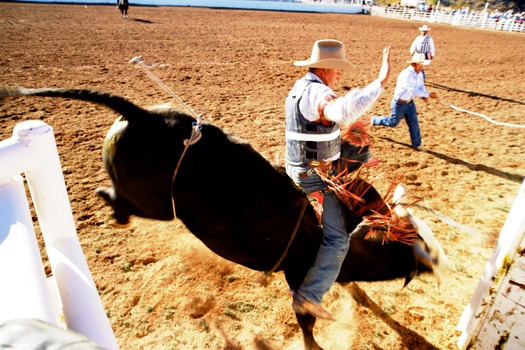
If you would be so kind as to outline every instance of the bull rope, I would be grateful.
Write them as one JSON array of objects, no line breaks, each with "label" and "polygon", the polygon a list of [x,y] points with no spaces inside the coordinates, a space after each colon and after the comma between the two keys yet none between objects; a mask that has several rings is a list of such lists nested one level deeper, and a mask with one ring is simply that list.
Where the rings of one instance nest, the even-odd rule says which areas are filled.
[{"label": "bull rope", "polygon": [[147,75],[172,96],[180,104],[189,111],[192,116],[197,120],[192,123],[192,129],[190,137],[183,141],[184,147],[183,151],[178,161],[172,177],[171,190],[171,198],[174,218],[177,218],[174,198],[173,197],[173,185],[181,163],[189,147],[190,146],[198,142],[202,136],[201,132],[202,126],[202,115],[198,115],[175,94],[167,85],[163,83],[161,79],[150,70],[141,56],[136,56],[130,60],[129,63],[138,65],[140,67],[147,73]]},{"label": "bull rope", "polygon": [[271,270],[267,271],[266,270],[266,275],[269,275],[276,271],[276,270],[282,262],[288,253],[290,247],[295,238],[301,223],[303,217],[307,207],[309,203],[309,201],[308,197],[305,197],[302,208],[294,229],[291,236],[286,248],[283,253],[282,255],[277,262],[272,268]]},{"label": "bull rope", "polygon": [[202,127],[202,118],[203,117],[199,116],[196,122],[192,122],[192,131],[189,139],[186,139],[182,142],[185,146],[181,155],[179,159],[172,178],[171,190],[172,194],[171,197],[173,212],[175,218],[177,217],[176,213],[175,204],[173,193],[173,187],[175,180],[177,174],[181,163],[189,147],[199,141],[202,135],[200,131]]},{"label": "bull rope", "polygon": [[136,56],[129,61],[129,63],[138,65],[140,67],[146,72],[148,76],[173,97],[178,102],[185,108],[189,111],[191,115],[197,119],[199,119],[196,113],[177,96],[168,86],[164,84],[160,78],[148,68],[148,66],[143,59],[142,56]]},{"label": "bull rope", "polygon": [[441,98],[442,97],[438,97],[438,100],[449,107],[458,111],[463,112],[477,116],[481,117],[492,123],[496,125],[512,127],[519,128],[525,128],[525,125],[516,124],[500,122],[494,120],[483,114],[460,108],[450,103],[446,100]]},{"label": "bull rope", "polygon": [[462,231],[468,234],[473,235],[481,236],[481,232],[467,225],[462,224],[443,214],[433,209],[427,205],[423,204],[416,203],[411,206],[420,208],[425,210],[432,214],[442,221],[450,226],[457,228]]}]

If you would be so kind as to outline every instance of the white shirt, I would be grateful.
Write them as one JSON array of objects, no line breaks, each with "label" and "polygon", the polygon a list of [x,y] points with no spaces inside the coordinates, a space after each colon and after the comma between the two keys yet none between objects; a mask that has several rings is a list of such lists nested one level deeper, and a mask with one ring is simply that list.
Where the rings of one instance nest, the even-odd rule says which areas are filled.
[{"label": "white shirt", "polygon": [[376,101],[384,89],[378,79],[376,80],[363,89],[358,88],[354,88],[343,97],[337,97],[332,89],[323,83],[319,77],[309,71],[306,76],[309,79],[319,82],[321,84],[310,84],[304,92],[303,97],[299,103],[299,108],[303,116],[310,121],[315,121],[320,119],[318,107],[320,103],[327,101],[327,96],[331,96],[332,100],[324,109],[324,113],[329,119],[342,126],[347,126],[351,124],[364,114]]},{"label": "white shirt", "polygon": [[[432,58],[434,58],[436,53],[434,42],[432,38],[428,35],[428,34],[424,36],[420,35],[416,37],[412,44],[410,48],[410,53],[412,56],[415,52],[427,54],[425,53],[429,52],[432,54]],[[422,46],[423,40],[428,37],[428,50],[422,50]]]},{"label": "white shirt", "polygon": [[431,92],[426,91],[424,83],[423,72],[417,73],[411,65],[403,70],[398,76],[396,86],[394,93],[394,98],[409,101],[415,97],[419,97],[428,98]]}]

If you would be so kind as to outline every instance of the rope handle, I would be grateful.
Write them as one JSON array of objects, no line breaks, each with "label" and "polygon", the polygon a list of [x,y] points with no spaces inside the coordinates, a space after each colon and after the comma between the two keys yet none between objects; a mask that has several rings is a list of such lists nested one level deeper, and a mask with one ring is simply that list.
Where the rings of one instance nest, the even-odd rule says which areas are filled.
[{"label": "rope handle", "polygon": [[197,117],[197,121],[193,122],[192,125],[192,131],[189,139],[184,139],[183,144],[187,147],[196,143],[200,140],[202,136],[201,132],[202,128],[202,114]]}]

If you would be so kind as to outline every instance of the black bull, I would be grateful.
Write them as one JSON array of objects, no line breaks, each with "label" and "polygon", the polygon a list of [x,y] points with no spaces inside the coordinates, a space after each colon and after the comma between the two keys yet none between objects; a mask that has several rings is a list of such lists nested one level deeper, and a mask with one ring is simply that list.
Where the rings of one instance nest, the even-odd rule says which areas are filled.
[{"label": "black bull", "polygon": [[[222,257],[255,270],[267,271],[273,268],[283,255],[299,222],[297,233],[277,270],[283,270],[290,289],[297,289],[314,261],[322,239],[322,232],[313,209],[309,204],[301,217],[306,195],[293,184],[280,166],[273,166],[247,143],[209,123],[202,123],[201,139],[189,147],[183,157],[184,141],[190,138],[195,120],[192,116],[171,109],[145,110],[118,96],[82,89],[20,89],[1,89],[0,97],[31,96],[59,97],[83,100],[104,105],[122,115],[109,131],[104,144],[103,161],[112,182],[112,188],[100,188],[96,191],[113,207],[115,219],[121,224],[127,224],[130,215],[161,220],[172,220],[175,214],[207,247]],[[350,250],[345,260],[337,281],[344,284],[353,281],[374,281],[405,278],[405,284],[421,272],[432,272],[432,267],[417,257],[416,249],[399,242],[382,244],[380,240],[364,240],[365,230],[356,230],[351,239]],[[379,209],[384,202],[372,186],[364,197],[365,203],[358,214],[347,212],[347,232],[352,232],[371,208]],[[320,349],[314,339],[312,331],[316,320],[312,315],[297,315],[307,349]]]}]

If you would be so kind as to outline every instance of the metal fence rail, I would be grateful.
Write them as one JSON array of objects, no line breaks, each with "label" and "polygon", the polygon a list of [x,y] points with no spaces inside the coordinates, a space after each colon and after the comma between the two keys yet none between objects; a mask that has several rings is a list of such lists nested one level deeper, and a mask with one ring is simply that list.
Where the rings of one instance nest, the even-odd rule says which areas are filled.
[{"label": "metal fence rail", "polygon": [[454,13],[436,10],[437,11],[421,11],[414,8],[400,7],[395,8],[391,7],[383,7],[373,6],[371,10],[371,14],[377,16],[432,23],[441,23],[456,26],[474,27],[474,28],[514,32],[525,32],[525,21],[518,21],[514,18],[492,18],[486,15],[469,14],[465,14],[458,11]]}]

